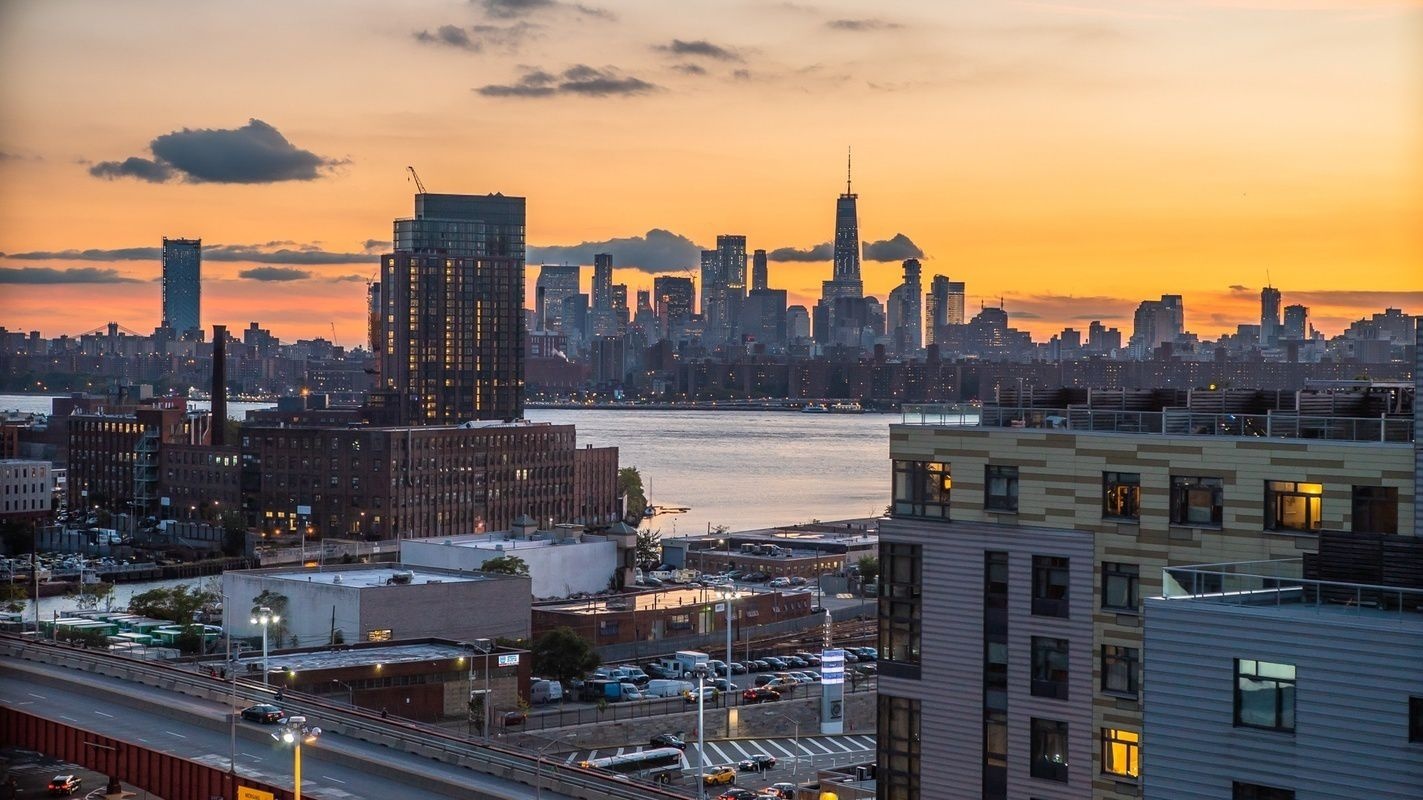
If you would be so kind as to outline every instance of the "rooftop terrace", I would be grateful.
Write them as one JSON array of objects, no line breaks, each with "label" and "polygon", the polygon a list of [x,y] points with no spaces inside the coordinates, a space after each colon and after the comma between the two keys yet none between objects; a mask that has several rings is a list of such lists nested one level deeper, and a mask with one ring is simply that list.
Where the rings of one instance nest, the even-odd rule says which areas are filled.
[{"label": "rooftop terrace", "polygon": [[1423,589],[1398,586],[1319,580],[1303,578],[1303,559],[1276,560],[1226,563],[1164,568],[1163,573],[1163,600],[1208,603],[1297,616],[1336,618],[1353,617],[1362,622],[1406,625],[1423,631]]},{"label": "rooftop terrace", "polygon": [[[288,570],[254,571],[250,573],[261,577],[299,582],[342,586],[352,588],[368,588],[392,585],[420,585],[441,583],[469,582],[488,579],[484,575],[396,565],[364,568],[345,567],[323,571],[301,568]],[[404,580],[396,575],[410,576],[408,580]]]}]

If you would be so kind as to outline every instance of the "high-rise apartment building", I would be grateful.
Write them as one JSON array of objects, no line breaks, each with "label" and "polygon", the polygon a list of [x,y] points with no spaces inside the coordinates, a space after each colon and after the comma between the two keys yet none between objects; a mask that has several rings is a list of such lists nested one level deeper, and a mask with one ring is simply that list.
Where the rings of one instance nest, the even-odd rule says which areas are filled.
[{"label": "high-rise apartment building", "polygon": [[201,239],[170,239],[165,237],[162,241],[162,326],[181,334],[201,327]]},{"label": "high-rise apartment building", "polygon": [[1309,318],[1309,308],[1303,305],[1294,304],[1284,307],[1283,323],[1281,331],[1281,338],[1296,341],[1308,339],[1312,334]]},{"label": "high-rise apartment building", "polygon": [[1181,295],[1163,295],[1160,300],[1141,301],[1134,315],[1133,330],[1130,342],[1133,356],[1139,359],[1149,359],[1160,345],[1176,341],[1183,331],[1184,321],[1184,310]]},{"label": "high-rise apartment building", "polygon": [[904,277],[902,283],[891,291],[886,307],[886,330],[891,339],[892,350],[899,354],[911,354],[917,352],[922,345],[922,330],[924,316],[921,312],[924,294],[921,279],[921,265],[917,259],[908,259],[903,262]]},{"label": "high-rise apartment building", "polygon": [[[1143,707],[1155,709],[1155,686],[1143,679],[1142,665],[1160,663],[1143,642],[1142,599],[1163,594],[1162,569],[1180,565],[1292,558],[1314,549],[1321,530],[1351,530],[1400,535],[1414,532],[1413,392],[1382,385],[1283,393],[1225,390],[1005,391],[999,403],[984,405],[978,426],[925,411],[891,427],[892,491],[890,518],[880,523],[878,787],[885,800],[1007,800],[1013,798],[1120,800],[1142,796],[1141,765],[1153,764],[1155,741],[1143,733]],[[1243,659],[1276,660],[1265,642]],[[1182,686],[1172,682],[1160,689],[1175,698]],[[1192,725],[1215,724],[1197,716]]]},{"label": "high-rise apartment building", "polygon": [[925,312],[925,322],[924,339],[926,346],[937,342],[938,330],[948,323],[947,315],[948,307],[948,297],[950,281],[947,276],[936,275],[931,279],[929,292],[925,296],[924,308]]},{"label": "high-rise apartment building", "polygon": [[607,253],[594,254],[594,264],[592,290],[592,309],[595,311],[611,309],[613,304],[612,299],[613,275],[612,254]]},{"label": "high-rise apartment building", "polygon": [[767,252],[763,249],[758,249],[753,252],[752,266],[751,289],[756,290],[768,289],[768,259]]},{"label": "high-rise apartment building", "polygon": [[418,193],[415,197],[415,217],[394,221],[395,252],[382,257],[382,301],[387,322],[379,369],[384,389],[394,402],[395,417],[404,424],[456,424],[471,420],[520,418],[523,410],[525,199],[520,197]]},{"label": "high-rise apartment building", "polygon": [[581,269],[578,265],[552,265],[544,264],[539,269],[539,274],[536,280],[536,323],[541,330],[563,332],[564,304],[566,300],[579,294],[579,285]]},{"label": "high-rise apartment building", "polygon": [[1260,324],[1261,328],[1260,339],[1262,347],[1274,347],[1279,338],[1281,322],[1280,313],[1281,293],[1270,285],[1262,289],[1260,294],[1261,308]]},{"label": "high-rise apartment building", "polygon": [[654,311],[662,328],[664,338],[691,318],[695,305],[695,288],[691,278],[674,276],[656,276],[653,282]]},{"label": "high-rise apartment building", "polygon": [[724,325],[727,329],[726,338],[734,338],[740,328],[740,318],[747,291],[747,260],[746,239],[745,235],[718,235],[717,240],[717,256],[719,267],[718,272],[725,288],[726,316]]},{"label": "high-rise apartment building", "polygon": [[961,325],[966,323],[966,316],[965,283],[961,281],[949,281],[946,297],[946,311],[947,325]]}]

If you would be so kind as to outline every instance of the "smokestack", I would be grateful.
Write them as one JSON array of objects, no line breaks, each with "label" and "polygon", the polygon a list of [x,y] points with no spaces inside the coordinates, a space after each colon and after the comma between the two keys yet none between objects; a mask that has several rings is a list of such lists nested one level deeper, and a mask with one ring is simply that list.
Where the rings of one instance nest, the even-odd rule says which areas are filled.
[{"label": "smokestack", "polygon": [[227,335],[226,325],[213,325],[211,405],[211,423],[210,444],[215,447],[225,445],[225,424],[227,417],[225,378],[225,351]]}]

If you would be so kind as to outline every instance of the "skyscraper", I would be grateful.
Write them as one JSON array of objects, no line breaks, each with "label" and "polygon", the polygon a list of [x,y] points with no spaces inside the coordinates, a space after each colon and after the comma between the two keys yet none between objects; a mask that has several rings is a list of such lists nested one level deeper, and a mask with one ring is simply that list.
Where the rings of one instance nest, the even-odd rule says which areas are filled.
[{"label": "skyscraper", "polygon": [[730,330],[727,323],[727,291],[719,256],[719,250],[701,250],[701,268],[702,288],[701,309],[704,320],[707,339],[714,344],[718,344],[728,339]]},{"label": "skyscraper", "polygon": [[908,259],[903,262],[904,278],[903,283],[891,291],[886,310],[887,333],[891,338],[894,352],[901,354],[910,354],[918,351],[922,345],[923,317],[921,313],[923,298],[920,262],[916,259]]},{"label": "skyscraper", "polygon": [[740,318],[747,291],[747,264],[746,237],[742,235],[718,235],[717,240],[717,255],[719,275],[725,288],[725,338],[734,338],[740,326]]},{"label": "skyscraper", "polygon": [[415,217],[394,222],[395,252],[382,258],[382,301],[387,325],[381,353],[380,375],[386,392],[393,395],[396,415],[405,424],[455,424],[474,419],[505,419],[522,417],[524,326],[523,322],[525,199],[518,197],[420,193],[415,196]]},{"label": "skyscraper", "polygon": [[849,156],[847,156],[847,176],[846,191],[837,199],[834,247],[833,252],[834,266],[832,282],[840,285],[834,296],[861,297],[863,292],[860,271],[861,246],[858,231],[857,196],[852,190]]},{"label": "skyscraper", "polygon": [[1279,338],[1280,326],[1280,311],[1281,293],[1270,285],[1261,290],[1260,298],[1261,302],[1261,331],[1260,335],[1261,345],[1265,347],[1273,347]]},{"label": "skyscraper", "polygon": [[965,299],[966,295],[965,282],[959,281],[949,281],[946,297],[946,317],[948,325],[964,325],[966,320],[965,307]]},{"label": "skyscraper", "polygon": [[768,288],[768,263],[767,252],[763,249],[756,249],[753,254],[753,261],[751,283],[751,290],[763,290]]},{"label": "skyscraper", "polygon": [[201,327],[200,315],[201,299],[201,239],[171,239],[164,237],[162,241],[162,325],[180,334]]},{"label": "skyscraper", "polygon": [[654,310],[661,326],[663,337],[668,336],[690,318],[695,304],[695,291],[692,279],[686,277],[670,276],[657,276],[653,282],[653,294]]},{"label": "skyscraper", "polygon": [[612,309],[612,254],[606,253],[600,253],[594,255],[594,265],[592,289],[592,306],[594,311]]},{"label": "skyscraper", "polygon": [[1281,338],[1288,340],[1304,340],[1310,338],[1311,334],[1309,319],[1309,307],[1296,304],[1284,307],[1283,325]]},{"label": "skyscraper", "polygon": [[536,280],[536,302],[537,324],[543,330],[562,331],[562,322],[565,300],[578,294],[581,270],[578,265],[552,265],[544,264],[539,269],[539,274]]}]

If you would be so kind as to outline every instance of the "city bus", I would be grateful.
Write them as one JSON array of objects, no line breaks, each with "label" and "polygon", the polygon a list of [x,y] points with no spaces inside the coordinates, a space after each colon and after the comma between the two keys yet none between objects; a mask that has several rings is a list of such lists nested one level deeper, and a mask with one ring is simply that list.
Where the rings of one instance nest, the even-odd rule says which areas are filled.
[{"label": "city bus", "polygon": [[601,770],[633,778],[645,779],[667,784],[680,775],[683,761],[683,752],[679,749],[667,747],[649,749],[634,753],[629,753],[579,762],[579,767]]}]

